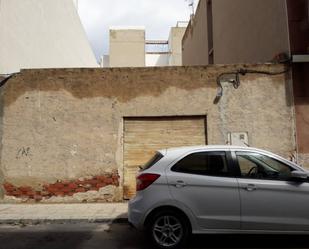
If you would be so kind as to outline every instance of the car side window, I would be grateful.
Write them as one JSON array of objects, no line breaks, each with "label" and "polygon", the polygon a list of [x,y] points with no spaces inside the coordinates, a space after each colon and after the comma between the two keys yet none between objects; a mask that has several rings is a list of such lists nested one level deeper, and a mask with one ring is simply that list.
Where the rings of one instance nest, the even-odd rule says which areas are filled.
[{"label": "car side window", "polygon": [[241,172],[241,176],[244,178],[262,179],[275,180],[287,180],[291,178],[291,173],[293,170],[291,167],[277,160],[265,155],[257,153],[249,152],[236,152],[237,159],[239,167]]},{"label": "car side window", "polygon": [[212,176],[230,176],[229,172],[226,157],[226,152],[199,152],[197,153],[193,153],[185,157],[178,162],[172,167],[172,171],[191,174],[207,175]]}]

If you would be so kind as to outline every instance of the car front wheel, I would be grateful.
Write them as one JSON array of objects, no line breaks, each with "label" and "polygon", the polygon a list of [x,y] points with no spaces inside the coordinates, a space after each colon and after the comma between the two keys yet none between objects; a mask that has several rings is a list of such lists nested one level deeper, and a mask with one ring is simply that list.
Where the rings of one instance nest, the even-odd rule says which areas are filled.
[{"label": "car front wheel", "polygon": [[169,249],[180,248],[186,241],[189,234],[189,224],[183,216],[178,214],[174,212],[161,212],[154,216],[150,223],[148,227],[148,233],[151,237],[154,244],[160,248]]}]

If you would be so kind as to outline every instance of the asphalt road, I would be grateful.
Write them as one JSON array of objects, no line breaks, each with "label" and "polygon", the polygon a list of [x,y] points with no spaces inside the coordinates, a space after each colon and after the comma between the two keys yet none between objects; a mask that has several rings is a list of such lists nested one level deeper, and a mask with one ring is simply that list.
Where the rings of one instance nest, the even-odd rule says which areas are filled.
[{"label": "asphalt road", "polygon": [[[0,249],[100,249],[112,249],[123,248],[127,249],[140,248],[153,248],[143,234],[133,229],[125,224],[101,224],[82,223],[78,224],[65,224],[61,225],[57,224],[26,226],[22,226],[18,225],[14,226],[0,225]],[[280,236],[226,235],[192,236],[187,248],[214,248],[218,249],[225,248],[240,248],[244,249],[259,248],[309,248],[309,236]]]}]

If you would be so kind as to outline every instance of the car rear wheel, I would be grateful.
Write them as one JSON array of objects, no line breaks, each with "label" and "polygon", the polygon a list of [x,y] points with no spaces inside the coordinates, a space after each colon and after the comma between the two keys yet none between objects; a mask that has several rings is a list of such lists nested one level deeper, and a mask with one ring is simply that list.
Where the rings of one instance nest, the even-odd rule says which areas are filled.
[{"label": "car rear wheel", "polygon": [[148,233],[155,245],[160,248],[169,249],[180,248],[186,241],[188,237],[189,233],[189,225],[186,219],[181,215],[177,213],[173,212],[160,212],[154,216],[150,223],[148,227]]}]

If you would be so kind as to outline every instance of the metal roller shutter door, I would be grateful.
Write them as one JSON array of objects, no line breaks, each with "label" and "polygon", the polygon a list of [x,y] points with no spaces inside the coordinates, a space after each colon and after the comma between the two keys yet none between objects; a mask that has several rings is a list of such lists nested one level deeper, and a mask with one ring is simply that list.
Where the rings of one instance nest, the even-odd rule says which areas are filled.
[{"label": "metal roller shutter door", "polygon": [[152,156],[156,150],[172,147],[196,145],[201,145],[206,143],[206,116],[187,116],[183,117],[164,117],[142,118],[125,118],[124,121],[124,198],[128,199],[135,195],[135,186],[136,184],[135,177],[138,170],[138,166],[145,164]]}]

